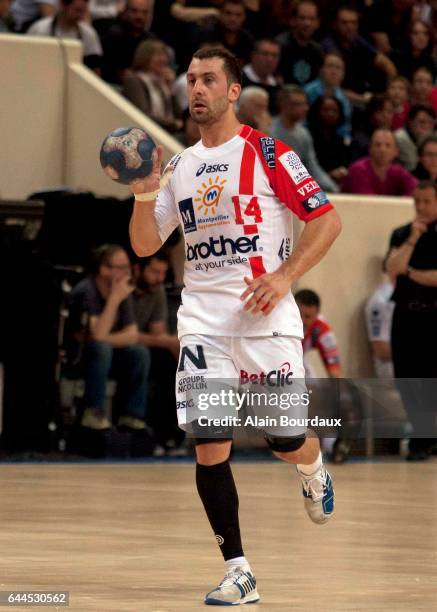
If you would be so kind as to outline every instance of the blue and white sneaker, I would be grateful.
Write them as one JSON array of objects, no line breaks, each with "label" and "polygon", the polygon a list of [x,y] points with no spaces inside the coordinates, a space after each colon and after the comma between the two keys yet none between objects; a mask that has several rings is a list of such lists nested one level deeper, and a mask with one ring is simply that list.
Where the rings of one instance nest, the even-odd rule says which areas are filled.
[{"label": "blue and white sneaker", "polygon": [[308,476],[298,471],[302,484],[305,508],[309,517],[314,523],[321,524],[327,522],[334,512],[334,491],[331,477],[323,464],[320,469],[312,475]]},{"label": "blue and white sneaker", "polygon": [[204,602],[208,605],[219,605],[223,606],[236,605],[256,602],[260,599],[256,586],[256,579],[247,566],[245,568],[241,567],[233,568],[226,573],[224,578],[218,586],[206,595]]}]

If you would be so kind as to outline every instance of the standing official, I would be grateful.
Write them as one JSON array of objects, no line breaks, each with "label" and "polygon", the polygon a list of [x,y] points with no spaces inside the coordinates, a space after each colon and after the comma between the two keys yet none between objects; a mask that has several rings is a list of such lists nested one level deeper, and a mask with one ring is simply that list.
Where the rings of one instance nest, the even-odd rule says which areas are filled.
[{"label": "standing official", "polygon": [[422,181],[417,187],[414,193],[416,216],[412,222],[393,231],[390,242],[390,249],[387,260],[387,270],[395,285],[393,300],[395,304],[391,337],[394,371],[404,404],[414,431],[409,444],[408,460],[423,460],[428,458],[431,450],[436,441],[436,397],[437,361],[434,350],[437,343],[437,183],[430,181]]}]

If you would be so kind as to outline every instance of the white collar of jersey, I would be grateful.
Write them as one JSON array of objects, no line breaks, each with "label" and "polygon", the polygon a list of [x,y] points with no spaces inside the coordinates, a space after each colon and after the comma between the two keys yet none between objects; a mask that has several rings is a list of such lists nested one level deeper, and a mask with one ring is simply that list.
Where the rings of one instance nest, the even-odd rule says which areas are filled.
[{"label": "white collar of jersey", "polygon": [[203,159],[211,159],[215,158],[219,155],[225,154],[230,152],[240,144],[240,133],[229,140],[222,144],[216,147],[205,147],[200,141],[193,146],[191,150],[194,154]]}]

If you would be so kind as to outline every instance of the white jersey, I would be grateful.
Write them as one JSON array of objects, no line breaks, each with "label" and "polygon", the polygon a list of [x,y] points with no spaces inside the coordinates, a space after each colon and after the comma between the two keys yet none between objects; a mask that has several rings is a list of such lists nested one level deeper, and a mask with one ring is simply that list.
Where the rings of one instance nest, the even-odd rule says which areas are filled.
[{"label": "white jersey", "polygon": [[[390,282],[386,282],[378,286],[366,305],[365,312],[368,335],[369,341],[378,341],[390,343],[393,311],[395,304],[390,300],[393,293],[393,287]],[[374,362],[375,371],[378,378],[393,378],[394,376],[392,361],[383,361],[375,357]]]},{"label": "white jersey", "polygon": [[186,254],[184,274],[185,286],[178,315],[179,337],[189,334],[236,337],[288,335],[303,338],[301,317],[291,292],[283,298],[270,315],[245,313],[240,297],[246,288],[244,277],[256,277],[266,272],[276,271],[292,250],[292,211],[307,222],[332,208],[326,196],[308,173],[297,155],[290,147],[247,126],[243,126],[238,135],[218,147],[207,148],[200,142],[174,157],[169,165],[173,172],[170,180],[160,193],[156,201],[155,214],[160,236],[163,243],[179,223],[184,233]]}]

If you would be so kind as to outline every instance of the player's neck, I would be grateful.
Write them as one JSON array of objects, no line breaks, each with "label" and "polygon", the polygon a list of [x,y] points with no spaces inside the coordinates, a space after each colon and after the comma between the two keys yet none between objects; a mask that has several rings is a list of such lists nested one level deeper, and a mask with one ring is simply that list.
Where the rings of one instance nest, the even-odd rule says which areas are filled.
[{"label": "player's neck", "polygon": [[240,132],[241,124],[234,114],[223,121],[217,122],[207,126],[199,126],[200,130],[202,143],[205,147],[210,148],[219,146],[230,140]]}]

